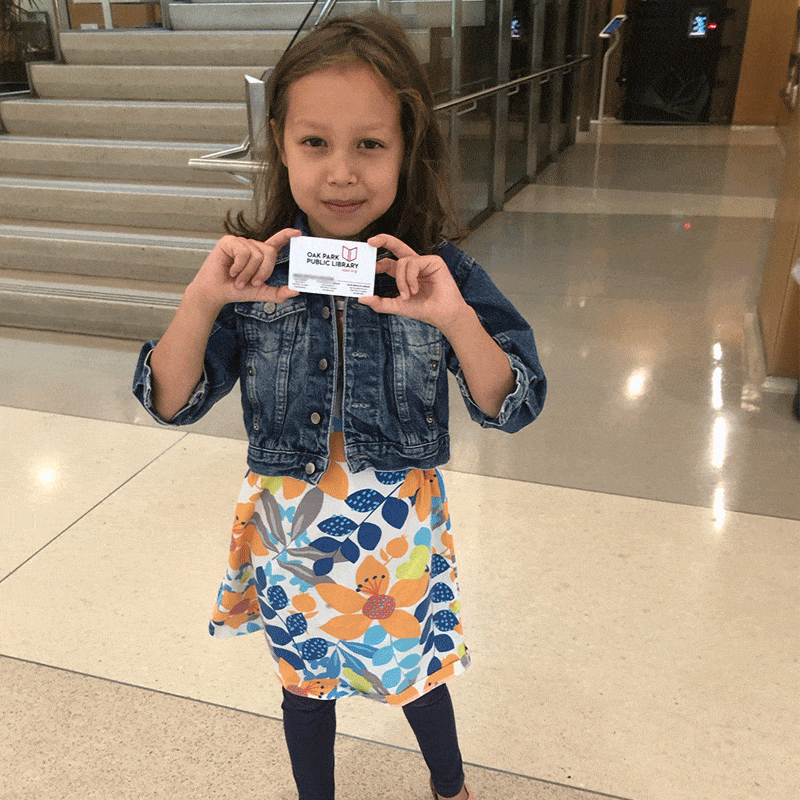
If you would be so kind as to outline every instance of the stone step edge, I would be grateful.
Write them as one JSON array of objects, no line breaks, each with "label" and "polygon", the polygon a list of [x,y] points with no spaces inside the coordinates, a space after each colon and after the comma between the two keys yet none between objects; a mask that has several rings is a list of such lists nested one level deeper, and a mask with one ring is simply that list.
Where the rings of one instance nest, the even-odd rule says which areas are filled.
[{"label": "stone step edge", "polygon": [[7,238],[29,239],[39,241],[44,240],[81,242],[87,245],[104,244],[144,247],[157,247],[206,251],[213,248],[219,237],[204,237],[200,235],[153,234],[112,230],[92,230],[79,228],[69,230],[47,225],[19,225],[0,223],[0,240]]},{"label": "stone step edge", "polygon": [[61,223],[54,221],[16,219],[12,221],[0,221],[0,236],[14,236],[36,238],[48,238],[83,241],[112,241],[127,244],[155,244],[159,246],[181,246],[187,243],[203,247],[217,242],[219,237],[199,230],[195,231],[177,232],[172,229],[134,227],[87,223]]},{"label": "stone step edge", "polygon": [[14,106],[60,107],[89,106],[129,109],[133,107],[139,107],[147,109],[172,108],[182,107],[189,110],[236,110],[246,107],[246,101],[234,102],[170,100],[125,100],[46,98],[26,96],[24,97],[13,97],[2,102],[9,107]]},{"label": "stone step edge", "polygon": [[252,191],[194,184],[164,184],[96,181],[88,179],[82,180],[52,176],[44,177],[21,177],[0,174],[0,186],[9,189],[38,189],[111,193],[122,194],[144,194],[181,197],[210,197],[237,200],[252,200]]},{"label": "stone step edge", "polygon": [[132,148],[182,149],[207,149],[211,151],[229,149],[240,143],[222,142],[211,143],[207,142],[183,141],[137,140],[77,137],[73,138],[65,137],[55,137],[19,134],[3,134],[0,142],[4,144],[28,144],[40,146],[64,146]]},{"label": "stone step edge", "polygon": [[178,309],[183,292],[173,293],[83,285],[67,285],[47,282],[8,278],[0,278],[0,295],[10,295],[79,301],[90,301],[146,307],[158,307],[170,309]]}]

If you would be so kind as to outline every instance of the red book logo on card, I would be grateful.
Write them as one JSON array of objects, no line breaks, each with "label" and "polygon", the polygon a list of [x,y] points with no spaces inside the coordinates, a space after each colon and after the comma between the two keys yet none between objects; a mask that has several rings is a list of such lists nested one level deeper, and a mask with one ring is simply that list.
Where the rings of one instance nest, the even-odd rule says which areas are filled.
[{"label": "red book logo on card", "polygon": [[349,247],[342,245],[342,255],[345,261],[352,261],[356,260],[358,247]]}]

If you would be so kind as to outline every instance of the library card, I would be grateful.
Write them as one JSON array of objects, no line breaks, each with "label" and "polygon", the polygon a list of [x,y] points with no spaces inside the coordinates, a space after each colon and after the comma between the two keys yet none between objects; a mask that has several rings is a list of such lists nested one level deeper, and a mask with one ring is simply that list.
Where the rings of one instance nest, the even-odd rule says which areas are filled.
[{"label": "library card", "polygon": [[303,236],[290,239],[289,288],[301,292],[354,297],[368,296],[374,294],[377,249],[363,242]]}]

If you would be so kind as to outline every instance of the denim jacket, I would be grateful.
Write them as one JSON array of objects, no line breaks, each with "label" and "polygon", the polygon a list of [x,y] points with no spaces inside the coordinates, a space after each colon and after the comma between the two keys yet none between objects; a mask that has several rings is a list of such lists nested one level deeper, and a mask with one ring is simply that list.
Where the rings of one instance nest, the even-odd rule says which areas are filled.
[{"label": "denim jacket", "polygon": [[[187,425],[199,419],[240,380],[244,423],[249,436],[248,467],[257,474],[290,476],[316,485],[330,464],[328,441],[332,423],[339,370],[343,370],[343,430],[347,463],[353,473],[370,467],[380,470],[429,469],[449,461],[447,368],[454,373],[471,417],[483,427],[515,432],[535,419],[543,407],[546,385],[531,328],[472,258],[444,240],[436,251],[449,268],[465,300],[474,308],[482,324],[507,355],[517,382],[496,418],[489,418],[473,401],[453,348],[437,328],[414,319],[378,313],[348,297],[343,318],[342,355],[340,359],[333,297],[305,293],[279,304],[270,302],[232,303],[223,307],[212,329],[206,349],[203,376],[183,409],[169,422],[158,417],[153,405],[149,356],[157,341],[145,343],[137,367],[132,391],[147,410],[160,424]],[[288,245],[280,254],[268,284],[278,286],[288,282]],[[376,294],[397,294],[394,280],[386,274],[376,275]]]}]

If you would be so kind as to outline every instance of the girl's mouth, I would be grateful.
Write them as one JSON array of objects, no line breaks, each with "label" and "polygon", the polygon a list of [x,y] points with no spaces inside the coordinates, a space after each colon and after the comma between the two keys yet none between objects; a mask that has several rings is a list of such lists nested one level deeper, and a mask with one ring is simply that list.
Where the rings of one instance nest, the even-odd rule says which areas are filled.
[{"label": "girl's mouth", "polygon": [[323,205],[335,214],[340,214],[344,215],[352,213],[360,209],[366,201],[362,200],[356,201],[323,201]]}]

